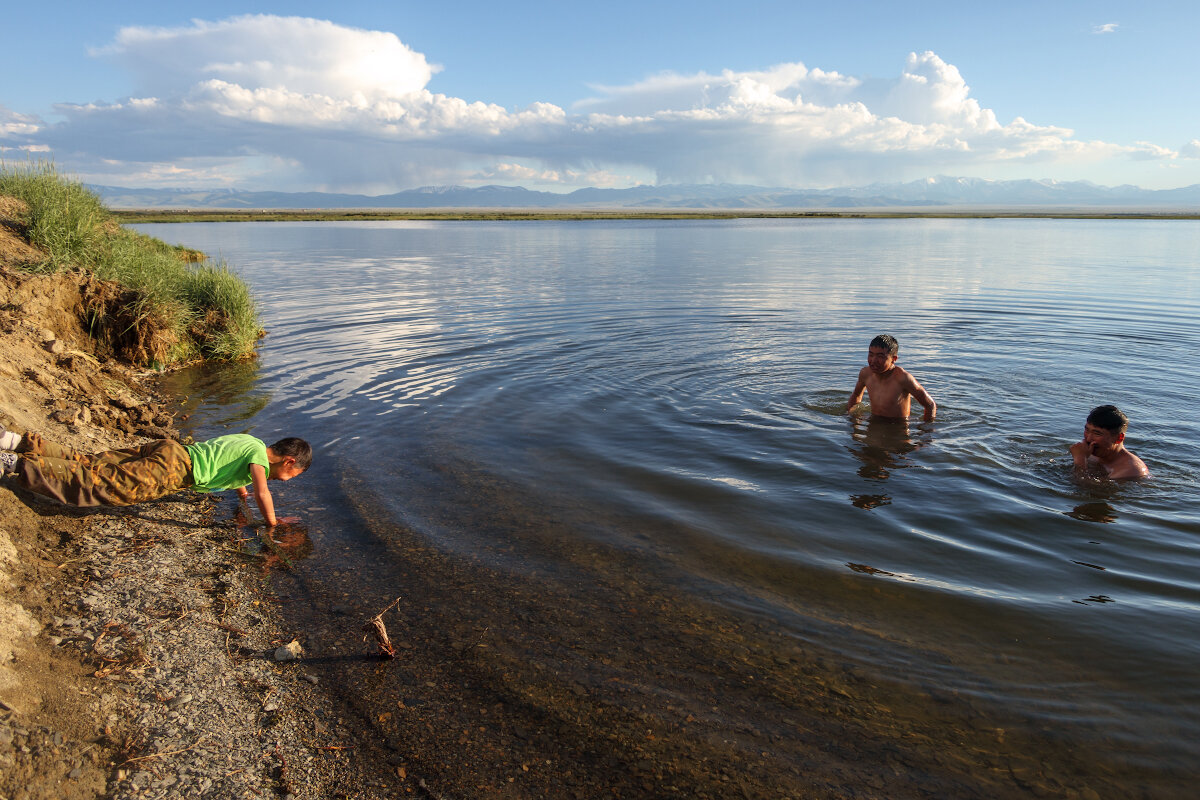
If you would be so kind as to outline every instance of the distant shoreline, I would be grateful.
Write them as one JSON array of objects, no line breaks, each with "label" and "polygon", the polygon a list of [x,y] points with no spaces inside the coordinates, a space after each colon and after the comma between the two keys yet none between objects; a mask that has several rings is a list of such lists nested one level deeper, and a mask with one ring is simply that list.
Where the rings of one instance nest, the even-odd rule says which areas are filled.
[{"label": "distant shoreline", "polygon": [[1200,210],[1184,211],[1161,211],[1053,209],[1003,209],[935,210],[922,208],[850,210],[724,210],[702,209],[671,210],[587,209],[558,211],[492,208],[471,209],[453,208],[431,209],[266,209],[255,211],[240,209],[108,209],[119,223],[327,221],[459,221],[509,220],[520,221],[777,219],[1057,219],[1200,220]]}]

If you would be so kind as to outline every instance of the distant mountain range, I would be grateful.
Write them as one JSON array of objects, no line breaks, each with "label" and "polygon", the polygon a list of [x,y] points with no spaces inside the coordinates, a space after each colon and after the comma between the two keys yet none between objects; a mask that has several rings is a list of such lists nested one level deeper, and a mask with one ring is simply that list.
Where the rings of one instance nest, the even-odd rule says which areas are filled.
[{"label": "distant mountain range", "polygon": [[912,182],[823,189],[789,189],[727,184],[640,186],[624,189],[586,188],[563,194],[496,185],[476,187],[450,186],[425,187],[379,196],[315,192],[277,192],[137,188],[91,185],[107,206],[116,209],[337,209],[494,208],[517,209],[706,209],[753,210],[898,208],[902,207],[1138,209],[1200,211],[1200,184],[1169,190],[1148,190],[1128,185],[1108,187],[1085,181],[1067,182],[1044,180],[997,181],[940,176]]}]

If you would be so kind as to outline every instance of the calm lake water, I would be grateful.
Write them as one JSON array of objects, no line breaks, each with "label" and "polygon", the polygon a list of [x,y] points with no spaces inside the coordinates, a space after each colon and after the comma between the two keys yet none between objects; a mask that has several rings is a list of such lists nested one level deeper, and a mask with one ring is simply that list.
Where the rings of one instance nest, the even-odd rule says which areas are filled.
[{"label": "calm lake water", "polygon": [[[617,796],[1188,796],[1200,757],[1200,425],[1200,222],[1162,221],[840,219],[769,221],[408,222],[139,225],[140,231],[223,258],[253,286],[268,331],[258,363],[173,375],[199,438],[246,429],[267,440],[297,434],[316,444],[314,469],[276,490],[277,509],[303,517],[303,546],[276,586],[326,685],[343,689],[348,718],[446,791],[517,796],[591,791],[602,773]],[[872,336],[883,331],[899,338],[901,360],[939,403],[936,422],[889,422],[843,411]],[[1067,451],[1094,405],[1117,403],[1132,419],[1127,444],[1153,471],[1150,481],[1120,485],[1074,478]],[[399,597],[388,625],[405,649],[386,669],[362,657],[361,623]]]}]

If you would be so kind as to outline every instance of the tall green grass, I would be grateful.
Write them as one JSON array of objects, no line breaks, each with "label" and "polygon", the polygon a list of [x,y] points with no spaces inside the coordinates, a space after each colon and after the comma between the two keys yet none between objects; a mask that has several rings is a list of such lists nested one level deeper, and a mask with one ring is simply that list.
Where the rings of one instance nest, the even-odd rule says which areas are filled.
[{"label": "tall green grass", "polygon": [[51,164],[39,161],[13,167],[0,162],[0,195],[16,196],[29,206],[27,235],[31,244],[46,251],[48,260],[41,267],[51,272],[71,265],[91,266],[105,259],[109,238],[104,228],[109,215],[97,197],[80,184],[61,179]]},{"label": "tall green grass", "polygon": [[42,162],[11,165],[0,162],[0,195],[20,198],[29,208],[25,223],[29,242],[44,251],[47,257],[32,269],[49,272],[77,269],[93,273],[99,279],[115,282],[127,290],[125,306],[110,314],[124,325],[143,325],[167,334],[156,341],[170,341],[145,358],[167,364],[199,358],[234,360],[252,355],[260,333],[256,306],[246,284],[225,265],[193,265],[199,254],[120,227],[96,195],[80,183],[60,176],[52,163]]},{"label": "tall green grass", "polygon": [[208,358],[235,360],[253,351],[254,345],[263,333],[259,325],[256,305],[243,280],[224,265],[195,267],[187,272],[181,294],[191,308],[205,310],[204,314],[195,316],[191,331],[200,344],[203,355]]}]

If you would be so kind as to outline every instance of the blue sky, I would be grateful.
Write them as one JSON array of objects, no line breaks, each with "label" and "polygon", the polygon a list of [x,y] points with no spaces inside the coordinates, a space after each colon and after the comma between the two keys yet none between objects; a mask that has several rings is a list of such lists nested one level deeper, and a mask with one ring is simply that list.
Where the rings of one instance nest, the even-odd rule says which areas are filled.
[{"label": "blue sky", "polygon": [[1168,188],[1200,183],[1200,3],[1037,2],[976,3],[812,2],[469,2],[115,3],[66,1],[52,4],[9,4],[0,56],[0,159],[46,158],[86,182],[128,186],[345,191],[379,194],[425,185],[497,183],[556,191],[644,183],[722,182],[809,188],[914,180],[937,175],[1074,180]]}]

